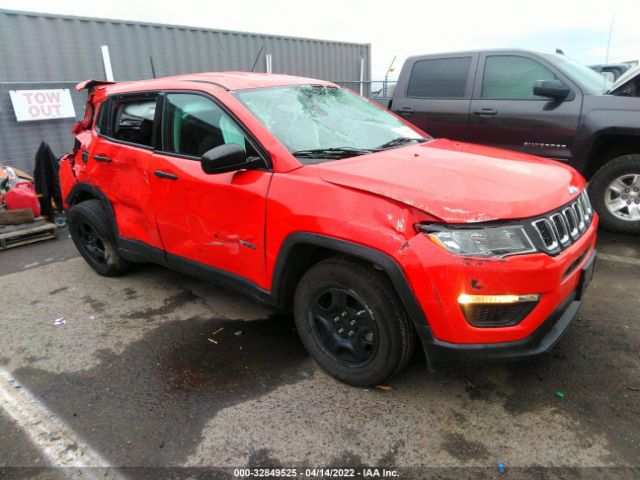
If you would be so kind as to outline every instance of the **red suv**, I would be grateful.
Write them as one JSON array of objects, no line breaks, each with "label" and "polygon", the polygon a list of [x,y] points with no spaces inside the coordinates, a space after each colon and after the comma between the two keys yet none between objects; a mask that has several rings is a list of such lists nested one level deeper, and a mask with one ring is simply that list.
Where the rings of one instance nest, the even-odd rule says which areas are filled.
[{"label": "red suv", "polygon": [[572,168],[528,155],[430,137],[412,125],[363,98],[325,81],[279,75],[244,73],[206,73],[126,83],[84,82],[77,89],[89,89],[85,118],[75,126],[75,151],[61,158],[60,174],[72,238],[83,257],[99,274],[111,276],[123,273],[132,262],[153,262],[234,288],[280,311],[292,311],[301,340],[316,361],[336,378],[354,385],[376,385],[403,369],[419,337],[431,369],[449,363],[530,357],[550,349],[574,319],[594,266],[597,217],[588,201],[583,178]]}]

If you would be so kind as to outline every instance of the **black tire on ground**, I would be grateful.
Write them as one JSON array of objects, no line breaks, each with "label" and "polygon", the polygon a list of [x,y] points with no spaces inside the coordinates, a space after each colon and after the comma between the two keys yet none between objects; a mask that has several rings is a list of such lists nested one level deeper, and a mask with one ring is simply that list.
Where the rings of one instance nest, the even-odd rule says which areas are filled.
[{"label": "black tire on ground", "polygon": [[324,370],[341,381],[356,386],[371,386],[380,384],[396,374],[406,366],[413,352],[416,339],[415,333],[404,307],[386,276],[367,264],[340,257],[334,257],[317,264],[304,274],[297,287],[294,299],[294,317],[299,335],[308,352]]},{"label": "black tire on ground", "polygon": [[67,214],[67,218],[70,234],[75,245],[79,252],[91,267],[99,274],[105,276],[117,276],[123,274],[130,266],[129,262],[122,258],[117,249],[114,235],[107,214],[99,200],[92,199],[80,203],[71,207]]},{"label": "black tire on ground", "polygon": [[[614,200],[618,198],[608,190],[611,184],[620,178],[624,178],[626,183],[630,181],[632,175],[637,175],[640,180],[640,154],[630,154],[617,157],[608,162],[596,172],[589,184],[589,195],[594,208],[599,214],[601,226],[605,229],[610,231],[633,234],[640,234],[640,219],[636,220],[622,218],[626,215],[624,208],[617,216],[607,208],[607,200],[613,195]],[[629,192],[622,192],[627,197],[623,200],[621,195],[619,201],[631,202],[630,208],[640,208],[640,192],[633,190],[640,187],[629,184]]]}]

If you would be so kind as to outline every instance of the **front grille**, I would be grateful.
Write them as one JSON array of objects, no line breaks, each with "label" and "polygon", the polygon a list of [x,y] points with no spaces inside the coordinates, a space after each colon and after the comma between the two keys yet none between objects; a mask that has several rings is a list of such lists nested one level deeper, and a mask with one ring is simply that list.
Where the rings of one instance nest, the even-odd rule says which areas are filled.
[{"label": "front grille", "polygon": [[547,249],[552,250],[557,247],[557,242],[550,221],[545,218],[544,219],[538,220],[533,223],[534,226],[538,232],[544,244]]},{"label": "front grille", "polygon": [[577,221],[574,210],[569,207],[562,210],[562,214],[567,223],[568,228],[571,238],[577,239],[579,235],[579,231],[577,225]]},{"label": "front grille", "polygon": [[570,241],[568,231],[563,215],[560,212],[555,214],[551,215],[552,222],[555,229],[555,233],[561,245],[566,245]]},{"label": "front grille", "polygon": [[528,302],[509,304],[470,304],[462,305],[462,309],[466,319],[471,324],[477,327],[488,327],[511,326],[515,325],[522,321],[535,307],[538,302]]},{"label": "front grille", "polygon": [[544,250],[551,254],[555,254],[559,253],[584,234],[593,219],[593,211],[586,190],[584,190],[577,198],[563,208],[539,218],[532,220],[531,224],[538,239]]}]

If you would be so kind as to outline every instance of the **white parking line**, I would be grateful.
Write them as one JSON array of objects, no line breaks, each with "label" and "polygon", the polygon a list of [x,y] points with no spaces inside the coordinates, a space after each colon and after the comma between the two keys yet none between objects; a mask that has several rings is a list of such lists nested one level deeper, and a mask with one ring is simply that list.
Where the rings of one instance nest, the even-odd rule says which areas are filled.
[{"label": "white parking line", "polygon": [[640,266],[640,259],[633,258],[614,255],[602,253],[598,253],[598,259],[608,261],[623,263],[630,265],[635,265]]},{"label": "white parking line", "polygon": [[110,469],[106,470],[110,464],[76,436],[73,431],[51,412],[8,372],[0,367],[0,406],[9,416],[13,418],[22,429],[30,438],[34,445],[39,448],[52,467],[66,468],[74,467],[67,472],[71,478],[81,478],[102,479],[109,478],[118,479],[122,478],[119,473]]}]

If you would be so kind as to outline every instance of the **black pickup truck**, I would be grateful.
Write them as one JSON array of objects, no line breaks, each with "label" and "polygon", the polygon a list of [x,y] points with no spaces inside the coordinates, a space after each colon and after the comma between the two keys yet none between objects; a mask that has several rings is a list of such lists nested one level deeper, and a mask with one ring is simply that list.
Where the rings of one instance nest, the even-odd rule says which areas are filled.
[{"label": "black pickup truck", "polygon": [[464,52],[410,57],[405,62],[392,98],[387,107],[433,136],[510,149],[558,160],[573,166],[590,181],[589,192],[605,228],[615,231],[640,234],[640,67],[627,71],[613,84],[591,69],[563,55],[519,50],[493,50]]}]

